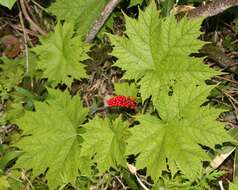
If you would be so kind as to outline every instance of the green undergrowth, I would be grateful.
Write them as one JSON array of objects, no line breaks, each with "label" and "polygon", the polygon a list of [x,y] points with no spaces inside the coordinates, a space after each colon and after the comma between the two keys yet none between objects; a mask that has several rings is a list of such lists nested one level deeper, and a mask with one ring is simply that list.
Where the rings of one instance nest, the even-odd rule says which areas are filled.
[{"label": "green undergrowth", "polygon": [[[32,189],[93,189],[113,188],[113,181],[120,179],[131,189],[142,189],[140,178],[147,182],[148,188],[157,190],[162,189],[191,189],[200,190],[211,189],[209,183],[222,176],[223,172],[209,168],[209,163],[212,159],[210,152],[216,152],[217,147],[234,141],[225,128],[225,124],[217,120],[220,114],[228,110],[211,106],[207,97],[217,85],[208,85],[206,81],[222,73],[203,63],[203,59],[190,55],[198,52],[206,42],[199,40],[201,26],[203,18],[189,20],[185,17],[178,22],[173,14],[163,18],[153,1],[143,10],[139,11],[138,19],[124,15],[126,30],[117,36],[114,32],[105,34],[93,44],[87,44],[84,40],[87,32],[107,1],[97,2],[93,0],[87,1],[79,0],[72,2],[64,0],[57,0],[47,9],[56,17],[57,23],[53,31],[46,36],[39,37],[39,44],[29,50],[29,57],[21,56],[15,59],[1,58],[0,94],[3,107],[0,121],[4,129],[8,126],[16,127],[15,131],[9,136],[0,137],[7,143],[0,145],[0,189],[19,189],[25,187]],[[122,80],[114,85],[114,94],[129,97],[135,97],[136,107],[132,109],[112,108],[105,103],[103,107],[103,113],[90,113],[91,109],[97,102],[92,105],[86,105],[83,91],[79,91],[73,97],[71,86],[77,81],[88,81],[92,75],[88,69],[87,61],[93,58],[89,56],[96,43],[101,40],[109,40],[113,49],[110,54],[114,61],[113,68],[123,74]],[[142,1],[131,1],[130,7],[143,3]],[[132,172],[129,166],[135,167],[136,172]],[[25,63],[28,58],[29,65]],[[85,17],[86,11],[89,16]]]}]

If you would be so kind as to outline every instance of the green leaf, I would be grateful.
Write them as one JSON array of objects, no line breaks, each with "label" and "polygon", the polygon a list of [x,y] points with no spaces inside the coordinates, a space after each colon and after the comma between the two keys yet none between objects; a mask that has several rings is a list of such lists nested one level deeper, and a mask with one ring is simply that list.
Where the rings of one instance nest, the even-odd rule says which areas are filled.
[{"label": "green leaf", "polygon": [[103,8],[107,2],[107,0],[99,0],[101,1],[95,0],[86,0],[88,1],[82,0],[76,0],[72,1],[66,0],[58,0],[50,6],[49,11],[53,13],[53,14],[57,16],[58,20],[64,20],[70,22],[74,21],[74,23],[76,23],[78,29],[77,30],[80,35],[85,36],[91,27],[92,25],[100,14]]},{"label": "green leaf", "polygon": [[191,57],[189,55],[198,51],[203,45],[205,43],[197,39],[201,33],[199,30],[202,22],[202,18],[189,20],[184,18],[178,22],[174,16],[163,18],[160,17],[155,5],[153,2],[146,10],[145,12],[140,11],[138,20],[130,18],[126,16],[126,33],[128,37],[122,37],[110,35],[111,41],[114,46],[112,54],[118,58],[118,59],[115,65],[126,71],[123,79],[133,79],[137,80],[140,86],[140,91],[143,101],[152,95],[152,99],[153,101],[162,94],[168,94],[170,87],[176,84],[186,85],[191,83],[195,84],[200,83],[219,73],[211,69],[206,65],[202,64],[202,59]]},{"label": "green leaf", "polygon": [[6,57],[1,57],[0,60],[3,61],[3,64],[0,64],[0,84],[9,91],[16,86],[21,82],[24,76],[24,67],[25,59],[23,58],[10,59]]},{"label": "green leaf", "polygon": [[46,37],[40,37],[41,46],[40,45],[32,49],[39,57],[38,67],[44,71],[43,77],[47,77],[50,81],[54,81],[56,84],[62,82],[69,86],[74,78],[78,79],[86,77],[86,73],[84,69],[85,66],[79,62],[87,59],[88,57],[87,53],[89,49],[89,45],[82,41],[81,37],[77,36],[74,36],[74,28],[72,23],[64,23],[64,25],[58,24],[55,28],[55,32],[51,33]]},{"label": "green leaf", "polygon": [[7,106],[5,111],[4,114],[2,114],[0,118],[1,118],[0,123],[5,124],[10,122],[13,123],[22,116],[24,115],[24,108],[22,104],[23,103],[15,103],[13,102],[8,105]]},{"label": "green leaf", "polygon": [[175,2],[175,0],[164,0],[166,1],[162,1],[161,4],[162,8],[161,9],[161,14],[164,16],[169,16],[170,14],[171,9],[172,9]]},{"label": "green leaf", "polygon": [[2,5],[10,9],[12,9],[13,5],[15,4],[16,0],[0,0],[0,5]]},{"label": "green leaf", "polygon": [[130,2],[130,6],[134,6],[140,4],[142,4],[143,0],[131,0]]},{"label": "green leaf", "polygon": [[7,177],[5,176],[1,176],[0,179],[0,190],[8,190],[10,187],[9,182],[8,184]]},{"label": "green leaf", "polygon": [[229,190],[237,190],[238,188],[238,182],[236,181],[232,183],[231,181],[229,184]]},{"label": "green leaf", "polygon": [[49,89],[49,98],[44,102],[35,102],[35,112],[28,112],[22,117],[21,117],[17,123],[24,133],[22,138],[16,145],[24,151],[24,154],[18,159],[15,168],[24,168],[29,169],[33,168],[33,178],[45,172],[49,166],[46,176],[50,189],[55,188],[60,185],[69,183],[74,184],[76,178],[78,174],[78,169],[85,169],[86,162],[80,155],[80,143],[82,142],[82,138],[80,138],[78,128],[85,120],[88,110],[84,108],[79,97],[73,97],[67,92],[62,92],[55,90]]},{"label": "green leaf", "polygon": [[147,168],[147,173],[154,179],[158,179],[162,171],[167,169],[167,163],[172,173],[175,171],[180,170],[188,177],[193,179],[199,173],[202,162],[210,159],[200,145],[205,145],[212,148],[217,144],[232,140],[226,131],[223,124],[216,120],[216,119],[223,110],[212,108],[205,106],[200,107],[212,87],[204,85],[196,86],[191,85],[187,86],[177,86],[172,95],[163,97],[161,100],[163,104],[160,114],[161,120],[154,116],[147,115],[143,115],[136,117],[140,124],[130,129],[132,136],[128,141],[128,145],[127,154],[136,154],[140,153],[136,162],[137,169]]},{"label": "green leaf", "polygon": [[126,83],[114,83],[115,93],[118,95],[128,96],[132,97],[136,97],[138,92],[138,90],[135,84],[136,83],[130,83],[132,84]]},{"label": "green leaf", "polygon": [[6,167],[9,162],[18,157],[22,154],[22,151],[11,151],[9,152],[4,155],[0,157],[0,170],[1,170],[3,171]]},{"label": "green leaf", "polygon": [[21,182],[23,182],[21,178],[22,174],[22,171],[20,170],[15,169],[11,169],[11,171],[8,175],[8,182],[11,188],[9,189],[12,190],[25,188],[23,186],[25,185]]},{"label": "green leaf", "polygon": [[126,147],[125,141],[128,136],[128,124],[120,119],[122,118],[118,118],[114,121],[111,121],[107,118],[103,119],[98,117],[96,117],[88,123],[84,125],[86,132],[82,136],[84,140],[82,147],[82,156],[93,157],[94,162],[96,162],[100,172],[104,172],[111,167],[115,168],[119,165],[125,165],[126,161],[124,156],[125,150],[125,145]]},{"label": "green leaf", "polygon": [[221,170],[215,170],[209,173],[207,172],[203,172],[205,173],[203,174],[205,179],[201,179],[206,181],[209,182],[210,182],[218,180],[218,178],[219,178],[225,174],[225,172]]}]

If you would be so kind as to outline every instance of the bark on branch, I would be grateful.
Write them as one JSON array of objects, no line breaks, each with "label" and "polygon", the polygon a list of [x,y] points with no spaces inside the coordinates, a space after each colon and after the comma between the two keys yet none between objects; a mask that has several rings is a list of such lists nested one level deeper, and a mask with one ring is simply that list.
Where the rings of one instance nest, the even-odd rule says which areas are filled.
[{"label": "bark on branch", "polygon": [[105,7],[103,11],[102,10],[101,14],[96,21],[88,33],[86,37],[86,42],[88,42],[88,43],[92,42],[96,35],[102,27],[114,9],[122,0],[111,0]]},{"label": "bark on branch", "polygon": [[203,6],[201,6],[192,10],[188,13],[188,18],[193,18],[201,16],[205,17],[209,17],[214,16],[234,6],[238,6],[238,0],[213,0],[212,2],[207,4]]}]

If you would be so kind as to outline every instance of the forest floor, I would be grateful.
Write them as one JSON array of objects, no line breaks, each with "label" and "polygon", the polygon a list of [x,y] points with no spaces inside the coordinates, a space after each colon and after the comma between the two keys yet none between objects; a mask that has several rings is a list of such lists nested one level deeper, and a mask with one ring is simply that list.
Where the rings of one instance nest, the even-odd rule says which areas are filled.
[{"label": "forest floor", "polygon": [[[210,93],[209,100],[209,104],[229,110],[221,115],[219,120],[226,123],[227,130],[238,128],[238,7],[234,7],[219,14],[204,20],[201,29],[203,33],[200,40],[212,42],[202,48],[197,56],[206,57],[203,62],[213,68],[222,70],[225,74],[214,77],[206,83],[213,84],[219,84],[217,88]],[[84,105],[90,109],[89,118],[95,115],[104,116],[109,112],[112,114],[124,113],[128,114],[128,118],[140,110],[151,109],[152,103],[149,101],[144,104],[138,102],[134,110],[122,109],[116,109],[108,110],[105,106],[105,101],[114,94],[114,84],[120,81],[123,74],[121,70],[113,65],[117,59],[111,55],[112,47],[107,36],[102,35],[96,39],[89,54],[90,58],[85,61],[86,69],[88,75],[87,79],[78,80],[74,80],[70,89],[72,95],[80,94],[83,101]],[[26,9],[32,22],[37,23],[34,27],[22,8],[20,13],[17,4],[11,11],[5,7],[0,7],[0,37],[1,41],[0,48],[2,57],[5,56],[9,59],[25,56],[26,45],[29,49],[39,44],[38,33],[47,33],[53,30],[55,23],[55,17],[49,14],[46,9],[49,5],[50,1],[26,1]],[[14,119],[19,113],[18,101],[27,106],[31,107],[31,101],[28,100],[30,96],[27,89],[36,94],[44,92],[47,80],[43,79],[35,81],[28,81],[25,79],[16,85],[19,88],[7,93],[2,89],[0,89],[0,95],[2,102],[0,106],[1,115],[8,111],[8,122],[5,118],[0,120],[1,125],[0,130],[0,170],[3,173],[8,173],[15,160],[16,153],[11,160],[11,155],[7,158],[3,156],[10,151],[12,142],[16,139],[15,135],[19,133],[17,126],[9,121]],[[221,189],[217,181],[222,180],[225,187],[227,187],[228,182],[238,178],[238,170],[236,166],[238,163],[238,151],[228,146],[220,150],[222,157],[220,161],[214,160],[214,168],[224,171],[223,175],[210,184],[215,189]],[[123,10],[126,14],[136,18],[138,15],[138,6],[129,7],[122,3],[114,12],[113,24],[106,28],[107,32],[119,35],[122,35],[125,30],[125,24],[123,14],[119,11]],[[121,189],[121,179],[114,178],[108,183],[111,185],[105,185],[105,189]],[[198,6],[202,3],[187,3],[184,1],[176,6],[176,11],[183,10],[188,11],[191,6]],[[17,68],[7,71],[8,79],[0,73],[0,80],[9,81],[9,86],[12,81]],[[22,189],[31,189],[32,184],[28,182],[28,177],[21,176]],[[39,183],[34,181],[35,189],[40,189],[41,179]],[[59,89],[64,90],[66,85],[58,85]],[[11,112],[7,109],[11,103]],[[150,180],[144,180],[144,182],[149,184]],[[1,161],[1,156],[7,159]],[[143,171],[141,175],[143,179]],[[123,186],[127,186],[126,182]],[[42,190],[46,187],[42,186]]]}]

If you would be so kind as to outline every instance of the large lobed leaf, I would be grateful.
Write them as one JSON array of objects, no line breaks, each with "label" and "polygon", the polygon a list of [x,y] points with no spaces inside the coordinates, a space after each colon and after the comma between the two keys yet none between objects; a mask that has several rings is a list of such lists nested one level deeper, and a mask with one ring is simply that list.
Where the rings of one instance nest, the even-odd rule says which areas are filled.
[{"label": "large lobed leaf", "polygon": [[100,14],[103,8],[107,2],[107,0],[86,0],[88,1],[82,0],[75,0],[71,1],[67,0],[57,0],[56,2],[51,5],[49,9],[53,14],[57,16],[58,20],[64,20],[70,22],[74,21],[76,24],[78,28],[78,33],[83,36],[86,36],[87,32],[88,32],[92,25]]},{"label": "large lobed leaf", "polygon": [[86,129],[86,133],[82,135],[84,141],[82,145],[82,155],[86,157],[93,157],[94,163],[95,161],[100,172],[105,172],[112,167],[116,168],[119,165],[125,165],[126,161],[124,156],[126,143],[125,142],[128,136],[128,127],[127,123],[122,121],[120,117],[114,121],[111,121],[107,118],[103,119],[98,117],[96,117],[88,123],[84,125],[85,129]]},{"label": "large lobed leaf", "polygon": [[46,176],[50,189],[53,189],[62,184],[70,182],[73,185],[78,174],[78,170],[80,169],[84,170],[86,163],[84,159],[80,155],[80,144],[82,141],[79,136],[78,127],[83,123],[88,112],[87,108],[83,108],[81,101],[79,97],[73,97],[67,92],[62,93],[62,92],[54,90],[49,90],[50,97],[45,103],[37,102],[35,104],[36,112],[27,112],[17,123],[24,133],[22,138],[16,145],[24,151],[24,154],[18,159],[15,167],[20,168],[33,169],[33,178],[45,172],[49,166]]},{"label": "large lobed leaf", "polygon": [[79,79],[87,76],[84,68],[85,66],[80,62],[87,59],[88,57],[87,53],[90,47],[87,43],[83,42],[81,36],[74,36],[74,27],[72,23],[64,23],[64,26],[58,23],[56,27],[54,32],[50,33],[47,37],[40,37],[40,41],[41,45],[36,46],[33,50],[39,57],[38,67],[44,71],[43,76],[56,83],[60,83],[63,82],[69,86],[74,78]]},{"label": "large lobed leaf", "polygon": [[126,35],[129,37],[122,37],[110,35],[111,41],[114,46],[112,54],[118,58],[118,59],[115,65],[126,71],[123,79],[136,79],[140,85],[140,92],[143,99],[144,100],[152,95],[152,99],[156,107],[158,108],[158,102],[154,101],[162,94],[167,94],[170,87],[178,83],[184,85],[192,83],[199,83],[219,73],[202,64],[202,59],[191,57],[189,55],[198,51],[205,43],[197,39],[201,33],[199,30],[202,20],[202,18],[190,20],[184,18],[178,22],[174,16],[163,18],[160,17],[155,4],[151,3],[144,12],[140,11],[138,20],[130,18],[126,16]]},{"label": "large lobed leaf", "polygon": [[207,86],[204,84],[195,86],[193,85],[183,86],[181,85],[177,86],[171,96],[164,96],[160,102],[162,102],[160,115],[162,119],[149,115],[143,115],[136,117],[140,124],[130,129],[132,136],[128,141],[128,145],[127,154],[136,154],[140,153],[136,163],[138,168],[141,169],[146,167],[148,175],[157,180],[163,170],[167,170],[167,163],[171,171],[175,173],[179,168],[187,177],[192,178],[196,176],[199,172],[201,167],[202,161],[209,160],[208,156],[200,146],[201,145],[205,145],[213,148],[217,144],[232,140],[225,130],[223,124],[216,120],[216,119],[223,110],[212,108],[205,106],[200,107],[206,97],[207,97],[212,86]]}]

